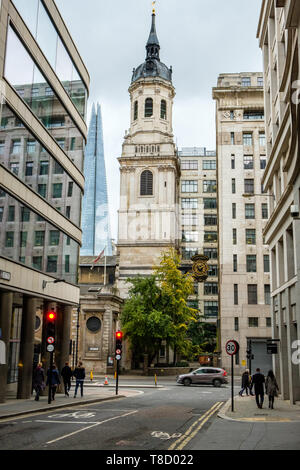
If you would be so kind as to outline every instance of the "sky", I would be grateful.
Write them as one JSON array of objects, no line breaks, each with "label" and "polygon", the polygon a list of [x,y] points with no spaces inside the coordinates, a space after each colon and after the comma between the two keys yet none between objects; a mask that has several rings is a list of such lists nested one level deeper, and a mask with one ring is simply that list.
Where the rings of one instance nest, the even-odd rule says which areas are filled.
[{"label": "sky", "polygon": [[[219,73],[262,72],[262,56],[256,36],[261,0],[156,0],[156,27],[160,45],[160,60],[173,68],[173,84],[176,90],[173,112],[173,129],[175,141],[178,147],[205,147],[210,150],[214,150],[216,146],[215,125],[215,103],[212,97],[212,89],[217,83]],[[131,80],[132,70],[145,61],[146,52],[145,48],[151,26],[152,0],[55,0],[80,54],[89,72],[91,78],[87,118],[89,124],[92,102],[100,102],[102,110],[105,156],[112,237],[117,240],[119,197],[119,164],[117,158],[121,156],[124,135],[130,126],[130,103],[128,90]]]}]

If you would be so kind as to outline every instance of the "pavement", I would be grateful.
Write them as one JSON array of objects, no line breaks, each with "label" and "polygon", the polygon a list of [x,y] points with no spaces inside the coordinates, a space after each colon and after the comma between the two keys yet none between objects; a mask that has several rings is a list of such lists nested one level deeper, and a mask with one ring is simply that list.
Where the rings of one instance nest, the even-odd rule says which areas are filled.
[{"label": "pavement", "polygon": [[256,404],[255,396],[244,396],[242,397],[238,395],[234,397],[234,410],[232,413],[231,401],[231,397],[226,403],[218,414],[220,418],[232,421],[247,422],[300,422],[300,401],[293,405],[288,401],[282,399],[281,397],[275,398],[274,409],[269,409],[269,401],[266,395],[264,399],[263,408],[259,409]]}]

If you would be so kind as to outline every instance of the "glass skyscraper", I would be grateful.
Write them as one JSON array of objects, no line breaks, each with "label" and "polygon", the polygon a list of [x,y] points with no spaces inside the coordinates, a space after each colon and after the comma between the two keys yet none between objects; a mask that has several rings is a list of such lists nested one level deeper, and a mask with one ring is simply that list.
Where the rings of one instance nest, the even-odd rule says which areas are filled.
[{"label": "glass skyscraper", "polygon": [[84,256],[98,256],[105,248],[105,255],[112,256],[112,249],[109,216],[105,161],[104,156],[103,133],[101,107],[97,102],[97,112],[93,103],[91,119],[88,132],[87,144],[85,150],[84,170],[85,182],[85,193],[83,198],[82,215],[82,247],[79,253]]}]

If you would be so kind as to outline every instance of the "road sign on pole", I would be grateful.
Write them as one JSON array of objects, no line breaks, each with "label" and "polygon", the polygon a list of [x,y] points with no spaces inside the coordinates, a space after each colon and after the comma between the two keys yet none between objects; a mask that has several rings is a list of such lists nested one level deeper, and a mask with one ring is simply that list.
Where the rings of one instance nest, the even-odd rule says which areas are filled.
[{"label": "road sign on pole", "polygon": [[232,413],[234,410],[234,359],[233,361],[234,355],[238,354],[239,348],[239,344],[237,341],[233,340],[228,340],[225,346],[226,352],[226,353],[231,356],[231,400],[232,404],[231,409],[232,407]]}]

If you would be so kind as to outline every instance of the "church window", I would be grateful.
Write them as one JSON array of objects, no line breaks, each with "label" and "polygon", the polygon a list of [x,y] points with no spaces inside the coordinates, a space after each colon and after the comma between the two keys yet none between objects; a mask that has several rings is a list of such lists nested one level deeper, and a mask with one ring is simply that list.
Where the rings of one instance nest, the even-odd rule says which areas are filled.
[{"label": "church window", "polygon": [[140,195],[145,196],[153,195],[153,176],[152,172],[148,170],[144,170],[141,174],[141,178]]},{"label": "church window", "polygon": [[166,100],[161,100],[161,119],[167,119],[167,109]]},{"label": "church window", "polygon": [[145,103],[145,117],[151,117],[153,114],[153,102],[152,98],[146,98]]},{"label": "church window", "polygon": [[135,101],[134,104],[134,120],[137,120],[138,118],[138,101]]}]

